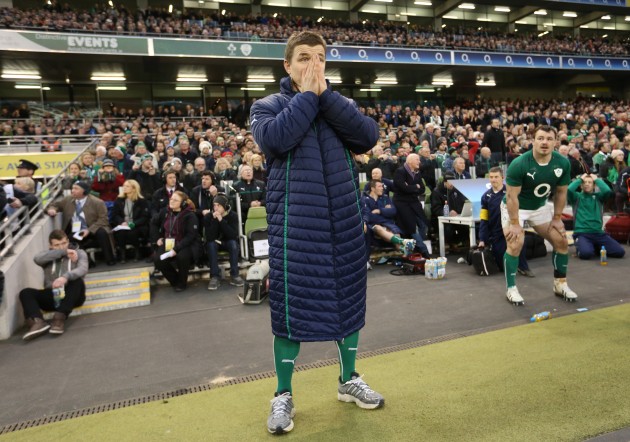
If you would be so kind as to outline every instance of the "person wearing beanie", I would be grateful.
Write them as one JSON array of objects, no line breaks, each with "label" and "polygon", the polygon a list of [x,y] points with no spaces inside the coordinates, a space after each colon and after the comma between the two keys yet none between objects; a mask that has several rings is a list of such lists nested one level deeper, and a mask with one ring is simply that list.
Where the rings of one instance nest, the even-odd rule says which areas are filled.
[{"label": "person wearing beanie", "polygon": [[221,271],[218,265],[218,252],[221,250],[227,250],[229,254],[230,266],[230,284],[239,287],[244,285],[244,281],[240,275],[238,266],[239,256],[238,229],[238,216],[231,208],[227,197],[223,194],[217,194],[213,199],[213,207],[212,211],[208,211],[204,217],[204,224],[207,250],[209,259],[210,275],[211,277],[208,286],[208,290],[217,290],[221,284]]},{"label": "person wearing beanie", "polygon": [[108,217],[108,211],[104,201],[90,194],[90,185],[83,181],[78,181],[71,187],[71,194],[51,204],[47,210],[48,216],[55,217],[58,213],[62,213],[62,228],[70,237],[79,242],[82,248],[86,248],[88,243],[96,243],[102,251],[105,262],[109,265],[115,265],[113,250],[113,239]]}]

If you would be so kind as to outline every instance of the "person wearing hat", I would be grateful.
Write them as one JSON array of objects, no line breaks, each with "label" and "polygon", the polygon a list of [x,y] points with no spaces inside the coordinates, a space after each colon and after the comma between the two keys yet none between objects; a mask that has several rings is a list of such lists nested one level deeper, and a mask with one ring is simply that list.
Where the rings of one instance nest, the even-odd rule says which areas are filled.
[{"label": "person wearing hat", "polygon": [[33,177],[35,171],[39,169],[39,166],[32,162],[24,159],[20,159],[17,168],[17,177]]},{"label": "person wearing hat", "polygon": [[217,290],[221,284],[221,271],[218,265],[218,254],[219,250],[227,250],[229,254],[231,283],[229,284],[240,287],[244,285],[244,281],[239,274],[238,216],[230,207],[228,199],[224,194],[218,194],[213,198],[212,211],[207,212],[203,217],[205,231],[206,245],[209,259],[210,273],[211,277],[208,286],[208,290]]},{"label": "person wearing hat", "polygon": [[84,181],[77,181],[72,186],[70,195],[52,203],[47,210],[48,216],[55,217],[58,213],[62,213],[62,229],[70,236],[77,240],[82,248],[87,248],[89,243],[96,242],[101,249],[107,265],[115,265],[113,250],[113,239],[109,223],[107,207],[103,201],[90,194],[90,185]]},{"label": "person wearing hat", "polygon": [[140,159],[140,163],[135,163],[130,172],[128,178],[137,181],[140,186],[142,195],[146,195],[147,198],[151,198],[154,193],[161,185],[160,176],[157,170],[157,164],[153,155],[146,152]]},{"label": "person wearing hat", "polygon": [[110,148],[108,153],[111,160],[113,160],[114,167],[121,173],[126,176],[132,168],[134,163],[126,153],[126,149],[121,145],[114,147]]},{"label": "person wearing hat", "polygon": [[100,199],[106,203],[106,206],[111,207],[118,196],[119,188],[124,183],[125,178],[114,166],[114,161],[110,159],[105,159],[102,164],[102,165],[94,179],[91,186],[93,191],[98,192]]}]

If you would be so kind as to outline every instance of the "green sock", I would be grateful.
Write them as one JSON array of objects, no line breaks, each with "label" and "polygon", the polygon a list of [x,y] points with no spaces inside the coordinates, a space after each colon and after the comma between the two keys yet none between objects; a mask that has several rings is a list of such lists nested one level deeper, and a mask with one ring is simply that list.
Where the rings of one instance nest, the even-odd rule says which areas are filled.
[{"label": "green sock", "polygon": [[398,245],[403,244],[403,239],[398,236],[394,235],[391,239],[391,243],[395,245]]},{"label": "green sock", "polygon": [[566,278],[569,257],[568,253],[566,254],[559,253],[554,251],[552,254],[552,260],[554,268],[554,278]]},{"label": "green sock", "polygon": [[519,258],[511,255],[506,251],[504,255],[504,269],[506,281],[506,287],[508,288],[516,286],[516,282],[515,282],[518,265]]},{"label": "green sock", "polygon": [[274,363],[278,382],[277,393],[287,389],[292,395],[292,388],[291,383],[294,366],[300,350],[300,343],[288,340],[289,339],[274,336],[274,343],[273,347],[274,353]]},{"label": "green sock", "polygon": [[340,341],[336,341],[337,346],[338,348],[340,364],[341,382],[344,383],[352,379],[352,375],[355,371],[355,365],[358,346],[359,330]]}]

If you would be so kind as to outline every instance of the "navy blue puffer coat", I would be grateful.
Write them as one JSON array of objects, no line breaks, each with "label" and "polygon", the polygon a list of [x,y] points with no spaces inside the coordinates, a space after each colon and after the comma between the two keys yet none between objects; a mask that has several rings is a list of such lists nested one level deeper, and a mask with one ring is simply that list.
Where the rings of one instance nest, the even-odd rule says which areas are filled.
[{"label": "navy blue puffer coat", "polygon": [[286,77],[280,81],[281,92],[257,101],[252,106],[250,119],[252,132],[256,141],[266,155],[268,167],[267,202],[270,255],[270,299],[273,335],[297,341],[319,341],[340,340],[361,329],[365,322],[366,274],[365,247],[357,176],[351,153],[362,153],[371,149],[378,139],[378,128],[375,121],[361,114],[353,102],[328,88],[319,96],[311,92],[299,93],[292,90],[290,78]]}]

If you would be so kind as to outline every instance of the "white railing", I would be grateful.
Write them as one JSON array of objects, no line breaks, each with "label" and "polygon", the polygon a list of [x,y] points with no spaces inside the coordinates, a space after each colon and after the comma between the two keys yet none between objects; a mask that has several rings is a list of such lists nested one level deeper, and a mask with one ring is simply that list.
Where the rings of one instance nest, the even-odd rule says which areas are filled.
[{"label": "white railing", "polygon": [[[48,205],[50,203],[63,193],[62,180],[64,178],[67,168],[71,162],[69,162],[59,173],[42,186],[42,187],[36,194],[38,200],[36,205],[31,208],[24,206],[18,209],[7,218],[3,220],[0,226],[0,261],[12,254],[15,246],[20,240],[24,236],[29,233],[32,223],[44,215]],[[77,159],[85,150],[92,149],[95,145],[96,139],[82,151],[77,154]]]}]

